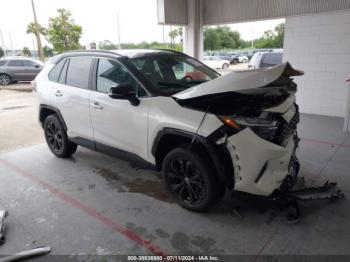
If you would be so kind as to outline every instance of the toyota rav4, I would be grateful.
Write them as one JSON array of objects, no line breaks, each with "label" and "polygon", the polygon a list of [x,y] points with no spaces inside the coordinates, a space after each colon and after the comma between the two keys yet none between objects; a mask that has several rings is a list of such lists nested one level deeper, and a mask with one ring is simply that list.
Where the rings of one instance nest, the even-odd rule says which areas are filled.
[{"label": "toyota rav4", "polygon": [[284,187],[289,187],[295,182],[298,166],[296,155],[298,140],[296,129],[299,118],[298,108],[295,102],[296,85],[291,77],[304,74],[286,63],[270,68],[235,72],[222,76],[197,60],[182,53],[163,50],[119,50],[115,52],[99,51],[79,51],[62,54],[51,59],[32,84],[39,98],[39,119],[44,129],[46,141],[52,153],[61,158],[70,157],[76,150],[78,145],[133,161],[141,162],[162,171],[163,178],[166,188],[178,203],[185,208],[196,211],[206,210],[221,199],[226,189],[262,196],[269,196]]}]

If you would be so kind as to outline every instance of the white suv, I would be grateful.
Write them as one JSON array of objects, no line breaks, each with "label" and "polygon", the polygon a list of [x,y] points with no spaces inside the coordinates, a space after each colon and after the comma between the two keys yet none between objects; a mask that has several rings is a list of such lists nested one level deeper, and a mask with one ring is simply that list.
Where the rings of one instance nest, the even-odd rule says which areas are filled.
[{"label": "white suv", "polygon": [[162,171],[166,188],[180,205],[193,211],[203,211],[218,202],[223,195],[226,188],[261,196],[269,196],[284,187],[289,187],[294,183],[298,168],[298,163],[295,154],[298,143],[296,128],[299,118],[298,108],[295,103],[296,84],[292,81],[291,76],[303,75],[301,71],[295,70],[287,63],[272,68],[237,72],[222,76],[193,58],[181,53],[163,50],[119,50],[115,52],[99,51],[83,51],[66,53],[52,58],[33,83],[33,87],[39,99],[39,119],[44,129],[47,143],[51,151],[58,157],[68,157],[74,153],[79,145],[98,151],[144,163]]}]

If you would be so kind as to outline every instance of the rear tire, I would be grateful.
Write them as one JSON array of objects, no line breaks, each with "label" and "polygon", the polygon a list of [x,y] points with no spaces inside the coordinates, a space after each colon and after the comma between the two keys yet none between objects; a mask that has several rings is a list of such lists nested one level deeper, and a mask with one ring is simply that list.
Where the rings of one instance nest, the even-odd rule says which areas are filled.
[{"label": "rear tire", "polygon": [[77,148],[77,144],[74,143],[68,140],[68,138],[63,126],[56,114],[52,114],[47,117],[44,122],[44,129],[46,141],[52,153],[58,157],[63,158],[67,158],[76,152]]},{"label": "rear tire", "polygon": [[175,148],[167,154],[163,162],[162,169],[163,177],[166,189],[173,197],[178,204],[184,208],[193,211],[202,212],[207,210],[220,201],[226,188],[214,176],[212,169],[203,158],[202,158],[195,152],[182,148]]},{"label": "rear tire", "polygon": [[5,85],[3,86],[11,84],[12,81],[10,76],[6,74],[0,74],[0,85]]},{"label": "rear tire", "polygon": [[222,69],[227,69],[229,66],[229,64],[225,63],[222,65]]},{"label": "rear tire", "polygon": [[232,63],[235,65],[239,63],[239,60],[236,58],[232,60]]}]

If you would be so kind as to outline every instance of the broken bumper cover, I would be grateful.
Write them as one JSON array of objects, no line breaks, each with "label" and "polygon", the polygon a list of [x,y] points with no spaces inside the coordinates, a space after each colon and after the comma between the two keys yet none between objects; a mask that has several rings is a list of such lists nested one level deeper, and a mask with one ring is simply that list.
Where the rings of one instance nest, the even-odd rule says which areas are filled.
[{"label": "broken bumper cover", "polygon": [[262,196],[268,196],[272,194],[274,190],[279,188],[289,173],[290,169],[290,163],[295,155],[299,140],[295,132],[292,136],[291,135],[285,146],[280,146],[258,137],[251,129],[247,128],[242,131],[232,136],[227,139],[227,148],[230,154],[234,167],[235,185],[234,190]]}]

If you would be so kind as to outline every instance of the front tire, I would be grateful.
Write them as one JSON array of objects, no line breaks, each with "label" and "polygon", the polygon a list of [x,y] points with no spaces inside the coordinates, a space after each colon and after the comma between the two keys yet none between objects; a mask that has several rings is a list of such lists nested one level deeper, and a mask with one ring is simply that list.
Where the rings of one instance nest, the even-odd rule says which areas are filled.
[{"label": "front tire", "polygon": [[223,197],[224,186],[214,177],[212,169],[203,158],[200,157],[197,153],[181,148],[175,148],[167,154],[163,162],[162,170],[165,187],[179,205],[189,210],[198,212],[205,211],[217,203]]},{"label": "front tire", "polygon": [[62,124],[57,116],[58,115],[53,114],[48,116],[45,120],[44,125],[44,129],[46,141],[52,153],[58,157],[63,158],[68,158],[77,151],[77,145],[69,140],[65,131]]},{"label": "front tire", "polygon": [[5,85],[3,86],[11,84],[12,80],[11,82],[11,77],[9,75],[5,74],[0,74],[0,85]]}]

